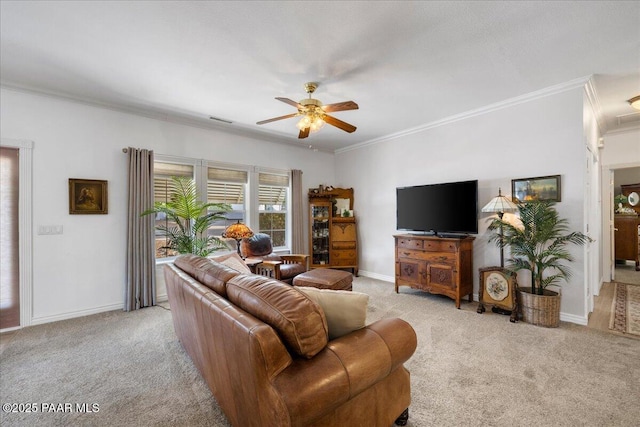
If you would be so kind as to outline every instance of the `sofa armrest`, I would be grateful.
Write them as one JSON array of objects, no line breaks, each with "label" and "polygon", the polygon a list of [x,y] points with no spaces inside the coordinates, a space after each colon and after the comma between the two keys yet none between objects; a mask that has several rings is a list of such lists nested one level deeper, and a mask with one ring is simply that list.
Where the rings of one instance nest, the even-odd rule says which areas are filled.
[{"label": "sofa armrest", "polygon": [[416,349],[417,343],[415,331],[408,323],[399,318],[381,320],[363,328],[329,342],[326,348],[309,360],[297,359],[273,379],[274,388],[278,391],[288,408],[292,420],[312,420],[330,407],[336,407],[383,379],[409,359]]},{"label": "sofa armrest", "polygon": [[289,254],[287,255],[280,255],[280,256],[285,263],[295,263],[304,264],[305,266],[305,271],[308,271],[309,267],[308,265],[309,255],[297,254]]}]

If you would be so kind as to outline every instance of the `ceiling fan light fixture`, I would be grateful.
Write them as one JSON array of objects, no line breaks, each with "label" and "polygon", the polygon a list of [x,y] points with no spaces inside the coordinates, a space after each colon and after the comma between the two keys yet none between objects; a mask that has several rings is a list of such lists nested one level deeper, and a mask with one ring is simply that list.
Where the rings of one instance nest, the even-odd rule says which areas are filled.
[{"label": "ceiling fan light fixture", "polygon": [[311,132],[316,132],[320,130],[324,125],[325,122],[319,117],[315,117],[313,121],[311,122],[310,129]]},{"label": "ceiling fan light fixture", "polygon": [[627,101],[634,109],[639,110],[640,110],[640,95],[639,95],[632,98]]},{"label": "ceiling fan light fixture", "polygon": [[261,125],[284,119],[296,117],[301,117],[296,126],[299,130],[298,138],[301,139],[307,138],[311,132],[317,132],[323,127],[325,123],[349,133],[354,132],[357,128],[350,124],[336,118],[328,113],[351,110],[355,110],[359,108],[358,104],[352,101],[346,101],[325,105],[320,101],[310,97],[318,86],[318,82],[310,82],[304,85],[309,97],[298,102],[292,100],[288,98],[276,97],[276,99],[289,105],[296,107],[297,111],[294,113],[257,122],[256,124]]},{"label": "ceiling fan light fixture", "polygon": [[310,127],[311,121],[308,115],[304,115],[298,122],[297,125],[296,125],[299,130],[302,130],[308,127]]},{"label": "ceiling fan light fixture", "polygon": [[308,112],[299,120],[296,126],[299,130],[303,130],[309,128],[310,132],[316,132],[320,130],[324,125],[324,121],[320,115],[315,112]]}]

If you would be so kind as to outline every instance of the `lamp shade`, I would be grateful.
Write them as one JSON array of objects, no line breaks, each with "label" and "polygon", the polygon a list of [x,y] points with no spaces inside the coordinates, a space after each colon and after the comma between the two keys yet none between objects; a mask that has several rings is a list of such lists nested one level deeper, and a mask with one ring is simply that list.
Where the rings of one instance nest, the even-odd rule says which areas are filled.
[{"label": "lamp shade", "polygon": [[225,238],[231,238],[237,240],[239,240],[252,237],[254,234],[252,230],[244,224],[238,222],[227,227],[224,232],[222,236]]},{"label": "lamp shade", "polygon": [[482,212],[499,212],[503,213],[508,212],[514,212],[518,210],[517,205],[513,203],[510,199],[506,197],[501,195],[501,189],[499,189],[499,196],[495,197],[488,203],[482,208]]}]

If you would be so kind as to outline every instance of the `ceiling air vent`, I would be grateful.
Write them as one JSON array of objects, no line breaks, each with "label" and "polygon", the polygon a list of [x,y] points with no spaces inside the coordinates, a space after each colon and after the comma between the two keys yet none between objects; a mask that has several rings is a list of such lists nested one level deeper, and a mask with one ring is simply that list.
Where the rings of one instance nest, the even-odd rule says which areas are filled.
[{"label": "ceiling air vent", "polygon": [[616,116],[618,126],[634,123],[640,123],[640,112],[635,112],[633,113],[632,113]]},{"label": "ceiling air vent", "polygon": [[212,120],[228,124],[232,124],[234,122],[224,119],[213,116],[208,117]]}]

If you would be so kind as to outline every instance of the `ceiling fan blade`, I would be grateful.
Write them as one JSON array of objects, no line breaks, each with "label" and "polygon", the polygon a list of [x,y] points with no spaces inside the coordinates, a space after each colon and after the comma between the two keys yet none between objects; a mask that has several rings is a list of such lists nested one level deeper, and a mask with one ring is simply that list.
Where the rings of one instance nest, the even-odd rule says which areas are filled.
[{"label": "ceiling fan blade", "polygon": [[303,108],[302,107],[299,103],[288,98],[276,97],[275,99],[279,100],[280,101],[293,106],[299,109]]},{"label": "ceiling fan blade", "polygon": [[308,137],[310,130],[310,128],[308,127],[301,130],[300,130],[298,138],[301,139]]},{"label": "ceiling fan blade", "polygon": [[354,110],[359,108],[358,104],[352,101],[346,101],[344,102],[330,104],[323,106],[322,109],[326,112],[330,112],[350,110]]},{"label": "ceiling fan blade", "polygon": [[273,118],[257,122],[258,123],[255,124],[260,125],[280,120],[294,117],[298,115],[298,113],[293,113],[291,114],[290,114]]},{"label": "ceiling fan blade", "polygon": [[324,114],[326,115],[323,116],[323,120],[327,123],[338,128],[350,133],[354,132],[357,128],[354,126],[329,115]]}]

